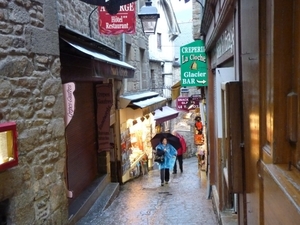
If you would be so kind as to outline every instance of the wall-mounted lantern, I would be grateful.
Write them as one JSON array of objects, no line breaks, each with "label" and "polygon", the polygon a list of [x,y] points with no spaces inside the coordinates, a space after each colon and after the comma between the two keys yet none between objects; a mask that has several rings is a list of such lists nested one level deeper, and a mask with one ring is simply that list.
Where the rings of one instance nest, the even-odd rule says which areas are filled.
[{"label": "wall-mounted lantern", "polygon": [[157,22],[158,18],[160,18],[160,14],[158,12],[156,7],[152,6],[152,4],[151,0],[149,0],[145,2],[145,6],[141,7],[140,12],[139,10],[138,17],[140,18],[142,25],[143,30],[145,34],[155,34],[156,30]]},{"label": "wall-mounted lantern", "polygon": [[6,170],[17,165],[18,165],[18,161],[17,142],[17,138],[16,123],[14,122],[5,122],[7,123],[0,124],[0,171]]}]

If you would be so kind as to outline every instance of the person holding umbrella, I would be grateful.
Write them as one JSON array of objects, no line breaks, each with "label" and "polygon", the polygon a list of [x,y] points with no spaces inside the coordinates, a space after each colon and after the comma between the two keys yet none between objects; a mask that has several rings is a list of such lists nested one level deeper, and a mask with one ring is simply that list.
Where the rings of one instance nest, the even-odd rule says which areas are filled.
[{"label": "person holding umbrella", "polygon": [[161,182],[161,186],[164,186],[164,181],[167,185],[168,184],[170,177],[170,169],[174,169],[173,168],[176,158],[177,152],[175,148],[170,144],[169,144],[167,139],[166,137],[162,137],[160,143],[155,147],[156,151],[163,151],[164,153],[164,161],[160,163],[159,162],[160,176]]},{"label": "person holding umbrella", "polygon": [[186,151],[187,150],[186,143],[186,142],[182,135],[181,136],[178,132],[174,131],[173,130],[173,135],[177,136],[180,140],[181,146],[178,150],[177,148],[177,159],[175,161],[173,170],[173,174],[176,174],[177,172],[177,162],[176,164],[177,160],[178,160],[180,171],[181,169],[181,173],[183,173],[183,155]]}]

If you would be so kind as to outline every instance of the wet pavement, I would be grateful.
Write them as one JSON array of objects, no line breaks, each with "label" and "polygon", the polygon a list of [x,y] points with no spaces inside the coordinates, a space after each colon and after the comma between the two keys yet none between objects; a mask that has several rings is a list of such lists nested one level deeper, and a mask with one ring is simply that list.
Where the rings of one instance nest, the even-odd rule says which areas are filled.
[{"label": "wet pavement", "polygon": [[166,225],[218,225],[217,218],[213,208],[212,200],[207,198],[208,194],[207,188],[206,175],[204,171],[198,171],[198,162],[196,156],[183,160],[183,173],[172,174],[169,183],[161,187],[158,169],[152,170],[147,174],[134,179],[120,186],[120,192],[118,196],[105,211],[98,212],[95,207],[90,210],[87,215],[78,222],[77,225],[157,225],[155,224]]}]

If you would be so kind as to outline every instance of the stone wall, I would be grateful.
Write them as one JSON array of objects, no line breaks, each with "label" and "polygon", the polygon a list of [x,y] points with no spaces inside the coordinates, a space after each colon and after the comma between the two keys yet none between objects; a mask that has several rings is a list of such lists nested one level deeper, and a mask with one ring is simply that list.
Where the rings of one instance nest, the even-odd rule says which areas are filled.
[{"label": "stone wall", "polygon": [[[99,34],[98,23],[98,10],[92,11],[97,7],[77,0],[66,1],[64,0],[57,0],[58,16],[58,21],[59,25],[64,26],[69,29],[77,32],[94,39],[121,53],[124,57],[120,60],[123,60],[135,67],[135,73],[134,78],[124,80],[121,94],[126,93],[134,93],[151,89],[150,82],[149,56],[148,49],[148,37],[143,34],[141,24],[138,17],[136,23],[136,33],[133,35],[107,35]],[[141,6],[137,0],[136,3],[136,11],[138,12]],[[90,15],[90,22],[89,23],[89,17]],[[91,36],[89,35],[91,30]]]},{"label": "stone wall", "polygon": [[[89,5],[78,0],[37,0],[33,1],[15,0],[0,0],[0,123],[14,120],[17,124],[19,160],[19,165],[11,169],[0,172],[0,203],[8,210],[6,218],[8,224],[67,224],[68,218],[68,201],[66,196],[65,173],[66,152],[64,134],[64,112],[61,79],[60,74],[59,45],[58,28],[61,26],[90,37],[124,54],[124,58],[130,64],[136,68],[135,79],[128,79],[127,92],[135,92],[141,89],[148,90],[151,86],[151,82],[145,82],[141,86],[139,82],[141,77],[149,80],[150,75],[148,49],[148,38],[142,33],[141,24],[137,20],[137,35],[130,35],[130,42],[126,35],[107,36],[98,34],[98,13],[94,6]],[[91,27],[89,23],[89,15],[91,15]],[[141,6],[137,4],[137,11]]]},{"label": "stone wall", "polygon": [[[179,133],[185,138],[187,145],[187,151],[184,157],[190,157],[194,156],[197,151],[197,145],[195,145],[194,138],[194,134],[195,118],[198,114],[193,110],[188,111],[190,112],[184,111],[179,111],[179,114],[177,118],[171,120],[171,131],[175,130]],[[199,94],[199,89],[198,91],[196,87],[189,87],[189,91],[188,96],[191,96],[195,94]],[[173,100],[171,105],[175,110],[176,108],[176,100]],[[179,80],[179,76],[176,72],[173,74],[176,74],[175,78],[176,80],[176,76]],[[182,93],[180,96],[183,97]]]},{"label": "stone wall", "polygon": [[[94,39],[106,45],[111,48],[116,50],[120,52],[122,51],[122,35],[100,35],[98,29],[98,13],[97,8],[94,12],[93,10],[98,7],[94,5],[87,4],[79,0],[57,0],[57,14],[58,24],[83,35]],[[90,23],[89,20],[89,15],[90,17]],[[91,37],[90,34],[90,29],[91,31]]]},{"label": "stone wall", "polygon": [[149,90],[151,87],[151,80],[149,64],[148,40],[148,39],[143,33],[140,22],[137,19],[137,26],[135,35],[126,35],[124,40],[125,44],[125,61],[131,65],[135,67],[135,73],[133,78],[126,80],[126,88],[124,89],[124,93],[132,93]]},{"label": "stone wall", "polygon": [[[179,111],[179,114],[177,118],[171,120],[171,124],[172,130],[170,131],[176,131],[183,136],[186,142],[187,146],[187,151],[184,155],[184,158],[188,158],[194,156],[197,151],[197,147],[194,143],[194,122],[193,118],[186,118],[186,116],[187,112],[181,111]],[[175,105],[172,107],[176,108]]]},{"label": "stone wall", "polygon": [[151,74],[151,90],[158,93],[162,96],[163,96],[163,78],[162,71],[163,73],[163,68],[161,64],[161,62],[157,61],[151,61],[150,63],[150,67],[152,71]]},{"label": "stone wall", "polygon": [[[194,40],[198,40],[201,39],[201,35],[200,31],[201,27],[201,24],[203,13],[204,0],[193,0],[192,5],[193,3],[193,13],[192,11],[193,17],[193,38]],[[201,3],[201,4],[199,3],[200,1]]]},{"label": "stone wall", "polygon": [[64,113],[60,72],[60,67],[56,11],[56,1],[50,0],[23,1],[19,0],[0,0],[0,7],[0,123],[16,121],[18,136],[17,140],[19,155],[19,165],[8,170],[0,172],[0,202],[7,203],[8,212],[6,218],[8,224],[66,224],[67,218],[67,206],[66,189],[64,181],[65,156],[64,125],[63,117]]}]

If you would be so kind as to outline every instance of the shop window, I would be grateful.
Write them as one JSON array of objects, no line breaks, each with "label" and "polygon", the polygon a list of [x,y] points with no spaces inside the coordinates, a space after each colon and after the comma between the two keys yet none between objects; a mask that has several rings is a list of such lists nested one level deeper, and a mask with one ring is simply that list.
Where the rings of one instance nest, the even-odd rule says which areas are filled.
[{"label": "shop window", "polygon": [[[260,134],[262,145],[262,159],[258,164],[260,167],[259,171],[265,182],[265,177],[264,172],[266,171],[279,187],[298,210],[300,206],[299,200],[299,189],[300,181],[299,177],[300,163],[300,157],[299,134],[299,81],[300,75],[298,66],[300,59],[300,51],[298,47],[299,37],[299,20],[300,12],[297,10],[300,6],[299,0],[293,4],[289,4],[284,1],[274,3],[273,1],[266,1],[262,8],[263,9],[260,27],[263,29],[260,40],[260,55],[265,55],[261,59],[261,75],[258,80],[262,85],[259,93],[261,101],[260,110],[260,117],[252,118],[257,120],[256,124],[260,123]],[[284,5],[285,12],[294,12],[285,16],[285,23],[281,24],[279,23],[282,13],[274,9],[280,5],[281,9]],[[283,59],[277,55],[282,54],[282,49],[286,50],[293,56],[292,59]],[[286,34],[282,36],[276,35],[283,32]],[[284,68],[284,73],[277,67]],[[280,45],[280,49],[275,47]]]},{"label": "shop window", "polygon": [[143,90],[148,89],[148,84],[150,87],[149,80],[147,74],[147,69],[146,71],[147,66],[145,66],[146,62],[145,61],[145,51],[144,49],[140,49],[140,82],[139,80],[140,84],[140,90]]},{"label": "shop window", "polygon": [[126,182],[131,179],[139,176],[146,173],[148,168],[153,166],[151,161],[153,153],[152,152],[152,148],[150,140],[153,135],[153,128],[154,122],[153,115],[147,114],[147,116],[140,117],[133,119],[129,119],[121,125],[121,148],[122,166],[121,164],[122,172],[122,183]]},{"label": "shop window", "polygon": [[152,90],[155,90],[155,74],[153,69],[152,68],[150,72],[151,80]]},{"label": "shop window", "polygon": [[[299,21],[290,16],[286,17],[286,24],[274,27],[272,27],[272,23],[276,23],[278,16],[273,14],[272,10],[267,10],[276,7],[271,1],[266,1],[264,16],[262,27],[267,29],[263,32],[261,54],[266,56],[261,59],[262,76],[259,78],[262,85],[260,93],[262,101],[261,114],[259,118],[254,115],[251,118],[256,124],[261,123],[261,138],[262,144],[263,160],[276,164],[287,164],[286,168],[291,171],[292,167],[300,169],[300,150],[297,139],[299,130],[299,78],[300,76],[298,66],[297,67],[300,57],[300,53],[299,48],[295,48],[294,43],[297,43],[299,39]],[[282,49],[287,49],[294,56],[292,60],[287,59],[283,60],[276,55],[281,54],[281,49],[273,48],[280,45]],[[287,35],[274,39],[274,33],[281,33],[284,28]],[[289,74],[288,81],[281,71],[276,69],[279,64],[284,68],[284,74]],[[293,11],[299,6],[287,5],[287,10]],[[295,18],[300,17],[300,13],[296,10]]]},{"label": "shop window", "polygon": [[14,122],[5,122],[7,123],[0,124],[0,171],[3,171],[18,165],[18,161],[17,144],[17,140],[16,123]]}]

